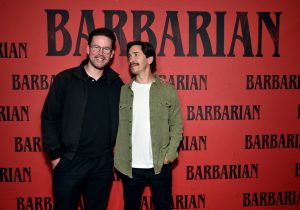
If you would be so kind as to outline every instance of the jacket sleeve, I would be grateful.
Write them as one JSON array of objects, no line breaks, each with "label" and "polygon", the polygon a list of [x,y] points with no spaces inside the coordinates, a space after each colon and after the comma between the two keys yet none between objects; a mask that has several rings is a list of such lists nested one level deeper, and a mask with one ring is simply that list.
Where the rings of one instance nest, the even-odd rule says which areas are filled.
[{"label": "jacket sleeve", "polygon": [[170,141],[166,155],[166,159],[172,162],[178,157],[178,151],[177,151],[181,140],[182,140],[183,127],[181,109],[180,110],[180,105],[177,93],[174,87],[175,86],[171,86],[171,91],[172,91],[170,95],[171,97],[171,106],[169,112],[169,123]]},{"label": "jacket sleeve", "polygon": [[51,161],[58,158],[61,157],[60,133],[60,127],[61,117],[63,106],[63,88],[62,84],[58,75],[55,78],[53,83],[45,100],[41,115],[41,126],[42,132],[43,146],[45,151],[48,155]]}]

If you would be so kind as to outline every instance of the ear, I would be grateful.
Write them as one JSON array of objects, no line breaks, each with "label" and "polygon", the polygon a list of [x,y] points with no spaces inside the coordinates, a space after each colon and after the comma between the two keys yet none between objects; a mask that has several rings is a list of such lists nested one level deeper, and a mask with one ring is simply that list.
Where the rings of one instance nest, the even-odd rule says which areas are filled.
[{"label": "ear", "polygon": [[112,50],[110,57],[111,58],[113,58],[115,53],[115,50]]},{"label": "ear", "polygon": [[89,56],[89,49],[90,49],[88,44],[86,48],[86,52]]},{"label": "ear", "polygon": [[151,56],[147,58],[148,64],[150,65],[153,61],[154,60],[153,56]]}]

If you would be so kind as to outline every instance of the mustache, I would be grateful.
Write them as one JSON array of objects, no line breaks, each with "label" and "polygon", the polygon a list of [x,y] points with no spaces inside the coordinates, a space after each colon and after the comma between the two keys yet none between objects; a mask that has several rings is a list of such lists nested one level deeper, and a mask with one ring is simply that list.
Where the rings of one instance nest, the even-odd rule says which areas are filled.
[{"label": "mustache", "polygon": [[134,65],[139,65],[139,63],[135,62],[133,62],[129,64],[129,67],[132,67]]}]

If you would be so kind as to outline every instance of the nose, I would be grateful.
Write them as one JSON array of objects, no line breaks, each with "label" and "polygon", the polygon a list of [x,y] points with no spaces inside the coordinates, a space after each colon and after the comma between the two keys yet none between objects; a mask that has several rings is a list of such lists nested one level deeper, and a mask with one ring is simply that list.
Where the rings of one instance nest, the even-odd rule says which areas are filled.
[{"label": "nose", "polygon": [[99,48],[97,53],[100,54],[104,54],[104,49],[105,48],[101,47]]},{"label": "nose", "polygon": [[132,63],[133,59],[134,60],[133,56],[129,56],[128,59],[129,63]]}]

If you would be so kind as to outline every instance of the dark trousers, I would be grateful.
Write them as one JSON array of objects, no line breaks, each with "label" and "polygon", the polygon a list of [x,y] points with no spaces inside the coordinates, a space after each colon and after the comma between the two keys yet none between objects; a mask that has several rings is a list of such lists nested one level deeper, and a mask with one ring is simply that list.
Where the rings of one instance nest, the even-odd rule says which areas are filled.
[{"label": "dark trousers", "polygon": [[171,210],[172,188],[172,164],[163,165],[163,166],[160,174],[155,175],[154,169],[141,169],[133,168],[132,173],[133,171],[133,179],[125,175],[121,175],[121,179],[123,184],[124,210],[140,210],[141,206],[141,200],[144,189],[147,184],[149,183],[152,194],[152,198],[155,210]]},{"label": "dark trousers", "polygon": [[94,158],[82,158],[76,157],[72,160],[69,160],[63,157],[53,171],[52,180],[54,195],[54,210],[76,210],[81,195],[83,196],[84,210],[106,210],[110,191],[113,179],[113,161],[111,155],[105,155],[105,156]]}]

